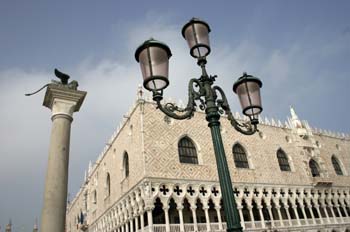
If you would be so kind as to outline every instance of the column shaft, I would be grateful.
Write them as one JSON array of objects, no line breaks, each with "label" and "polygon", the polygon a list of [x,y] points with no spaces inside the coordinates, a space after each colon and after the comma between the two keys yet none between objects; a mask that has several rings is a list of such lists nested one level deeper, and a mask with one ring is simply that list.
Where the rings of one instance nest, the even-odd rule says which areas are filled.
[{"label": "column shaft", "polygon": [[184,232],[185,231],[184,228],[184,224],[183,215],[182,208],[179,209],[178,207],[179,218],[180,220],[180,232]]},{"label": "column shaft", "polygon": [[198,227],[196,213],[196,208],[192,208],[191,206],[192,215],[193,219],[194,231],[198,231]]},{"label": "column shaft", "polygon": [[163,208],[165,215],[166,230],[166,232],[170,232],[170,228],[169,217],[169,213],[168,208]]},{"label": "column shaft", "polygon": [[265,222],[262,210],[262,206],[258,206],[259,213],[261,221],[262,228],[265,228]]},{"label": "column shaft", "polygon": [[130,224],[130,231],[133,232],[134,232],[133,224],[133,220],[135,219],[131,218],[129,222]]},{"label": "column shaft", "polygon": [[211,231],[210,225],[210,221],[209,216],[208,208],[204,208],[205,215],[206,221],[206,223],[207,231]]},{"label": "column shaft", "polygon": [[294,205],[292,208],[293,208],[295,216],[296,216],[296,219],[298,223],[298,225],[301,225],[301,223],[297,210],[297,206]]},{"label": "column shaft", "polygon": [[327,222],[330,223],[331,222],[329,216],[328,211],[326,205],[322,205],[324,211],[327,219]]},{"label": "column shaft", "polygon": [[276,208],[280,222],[281,226],[284,226],[283,220],[280,208],[282,207],[277,207],[276,205]]},{"label": "column shaft", "polygon": [[125,225],[126,232],[129,232],[129,222],[127,221],[126,220]]},{"label": "column shaft", "polygon": [[267,207],[269,214],[272,228],[273,226],[274,228],[274,220],[271,207],[270,205],[269,207]]},{"label": "column shaft", "polygon": [[252,228],[255,228],[255,221],[254,216],[252,211],[252,207],[250,206],[248,206],[249,211],[252,225]]},{"label": "column shaft", "polygon": [[139,216],[136,216],[135,219],[135,231],[138,231],[139,227],[139,218],[138,220]]},{"label": "column shaft", "polygon": [[343,204],[342,207],[345,213],[346,217],[349,217],[349,215],[345,206]]},{"label": "column shaft", "polygon": [[52,127],[48,163],[45,186],[44,200],[44,204],[42,212],[42,222],[40,231],[45,232],[61,232],[65,230],[66,206],[67,196],[68,174],[69,152],[71,122],[72,118],[67,115],[60,114],[52,117]]},{"label": "column shaft", "polygon": [[149,232],[153,232],[153,221],[152,208],[151,210],[147,210],[147,215],[149,230]]},{"label": "column shaft", "polygon": [[344,222],[342,215],[340,211],[339,206],[336,206],[337,211],[339,215],[341,222]]},{"label": "column shaft", "polygon": [[141,230],[141,232],[145,231],[144,230],[144,213],[143,211],[140,215]]},{"label": "column shaft", "polygon": [[238,207],[239,214],[242,228],[244,231],[245,227],[245,223],[243,214],[241,205],[240,207]]},{"label": "column shaft", "polygon": [[[324,220],[323,222],[323,218],[320,211],[319,206],[315,206],[316,209],[319,216],[320,221],[323,225]],[[316,224],[317,224],[317,223],[316,222]]]},{"label": "column shaft", "polygon": [[[215,207],[217,214],[219,226],[219,230],[223,230],[223,228],[221,216],[220,207],[217,207],[216,209]],[[243,225],[243,230],[244,228],[244,223],[242,223]],[[241,219],[241,222],[243,222],[243,219]]]},{"label": "column shaft", "polygon": [[289,223],[290,226],[292,226],[292,225],[291,217],[289,211],[289,206],[287,207],[287,206],[283,208],[285,208]]},{"label": "column shaft", "polygon": [[313,212],[313,208],[311,204],[309,204],[308,207],[310,213],[313,221],[313,224],[316,224],[316,220]]},{"label": "column shaft", "polygon": [[310,224],[308,222],[308,218],[307,218],[304,206],[301,206],[302,213],[306,224],[306,225]]}]

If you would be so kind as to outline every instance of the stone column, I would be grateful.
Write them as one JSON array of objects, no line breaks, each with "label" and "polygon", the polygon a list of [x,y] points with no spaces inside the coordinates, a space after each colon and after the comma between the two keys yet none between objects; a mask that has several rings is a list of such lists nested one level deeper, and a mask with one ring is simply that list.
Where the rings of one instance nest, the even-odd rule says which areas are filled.
[{"label": "stone column", "polygon": [[126,220],[125,224],[125,228],[126,232],[129,232],[129,220]]},{"label": "stone column", "polygon": [[282,207],[280,206],[276,204],[275,203],[275,207],[277,211],[281,226],[284,226],[283,220],[280,208]]},{"label": "stone column", "polygon": [[286,212],[288,219],[290,227],[291,225],[292,227],[291,215],[290,217],[289,209],[289,205],[284,204],[284,208]]},{"label": "stone column", "polygon": [[130,231],[133,232],[134,232],[133,224],[134,218],[130,218],[130,222],[129,220],[130,226]]},{"label": "stone column", "polygon": [[252,208],[253,208],[251,204],[249,203],[247,203],[247,207],[249,211],[250,215],[251,222],[252,224],[252,228],[255,228],[255,222],[253,213]]},{"label": "stone column", "polygon": [[349,217],[349,215],[347,211],[346,206],[342,204],[341,207],[342,207],[344,212],[345,212],[346,217]]},{"label": "stone column", "polygon": [[265,228],[265,222],[262,210],[263,206],[260,204],[256,207],[258,208],[261,221],[262,228]]},{"label": "stone column", "polygon": [[272,206],[271,205],[267,205],[268,212],[270,217],[271,225],[271,227],[274,227],[274,218],[272,212]]},{"label": "stone column", "polygon": [[[314,208],[315,207],[317,212],[319,216],[319,219],[322,225],[324,223],[323,218],[321,214],[319,205],[318,204],[314,204]],[[316,223],[317,225],[317,222]]]},{"label": "stone column", "polygon": [[330,223],[330,220],[329,215],[327,209],[327,207],[325,203],[322,203],[321,206],[323,209],[325,213],[327,220],[328,223]]},{"label": "stone column", "polygon": [[183,206],[178,206],[177,209],[179,214],[180,224],[180,232],[184,232],[185,231],[184,228],[183,211],[182,213],[183,209]]},{"label": "stone column", "polygon": [[308,219],[306,214],[304,205],[301,205],[300,203],[300,207],[302,211],[302,212],[306,225],[310,224],[308,223]]},{"label": "stone column", "polygon": [[328,200],[328,204],[327,204],[330,209],[332,216],[333,223],[336,223],[337,221],[337,220],[334,210],[333,205],[330,200],[329,202]]},{"label": "stone column", "polygon": [[313,222],[313,224],[316,224],[316,220],[313,212],[313,208],[311,203],[308,203],[307,206],[311,215]]},{"label": "stone column", "polygon": [[[220,204],[219,206],[215,206],[215,209],[217,213],[218,220],[219,226],[219,230],[222,231],[223,229],[221,215],[220,209],[221,210]],[[241,223],[241,224],[244,230],[244,223]],[[240,211],[240,216],[241,214],[241,210],[243,209],[239,209]],[[241,222],[244,222],[242,219],[241,217]]]},{"label": "stone column", "polygon": [[153,232],[153,220],[152,209],[153,208],[147,210],[147,216],[148,222],[149,232]]},{"label": "stone column", "polygon": [[169,215],[169,206],[163,206],[163,210],[165,215],[166,231],[166,232],[170,232],[170,228]]},{"label": "stone column", "polygon": [[292,207],[294,211],[294,215],[295,214],[298,225],[301,225],[301,223],[297,210],[297,206],[294,204],[292,204]]},{"label": "stone column", "polygon": [[135,231],[138,231],[139,227],[139,218],[138,220],[139,216],[140,215],[136,215],[135,220]]},{"label": "stone column", "polygon": [[140,220],[141,228],[141,232],[144,232],[144,212],[142,211],[140,215]]},{"label": "stone column", "polygon": [[344,222],[343,217],[341,213],[339,208],[339,204],[336,204],[335,206],[339,215],[341,223],[342,222]]},{"label": "stone column", "polygon": [[197,208],[194,203],[194,205],[191,204],[191,208],[192,214],[193,219],[194,231],[198,231],[198,227],[196,213],[196,208]]},{"label": "stone column", "polygon": [[71,89],[66,85],[50,84],[47,88],[44,100],[43,105],[52,110],[52,125],[49,152],[48,164],[46,176],[44,198],[40,231],[45,232],[60,232],[65,231],[66,208],[67,198],[68,172],[69,154],[71,123],[73,120],[73,112],[78,112],[86,95],[86,92]]},{"label": "stone column", "polygon": [[[243,207],[241,204],[237,204],[237,208],[239,213],[241,224],[243,231],[245,228],[245,223],[243,213],[242,211]],[[218,212],[220,213],[220,208]],[[223,228],[219,229],[222,230],[222,229]],[[221,223],[221,218],[220,221]]]},{"label": "stone column", "polygon": [[204,208],[203,209],[205,213],[206,223],[207,231],[211,231],[210,224],[209,211],[208,213],[209,207],[207,205],[202,207]]}]

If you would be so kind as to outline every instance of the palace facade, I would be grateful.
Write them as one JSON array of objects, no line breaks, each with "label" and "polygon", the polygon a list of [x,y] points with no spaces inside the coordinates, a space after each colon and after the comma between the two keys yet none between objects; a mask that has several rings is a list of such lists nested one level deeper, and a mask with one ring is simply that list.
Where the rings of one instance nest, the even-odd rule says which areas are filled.
[{"label": "palace facade", "polygon": [[[66,232],[86,231],[93,232],[178,232],[201,231],[225,231],[226,227],[224,210],[222,206],[221,194],[211,136],[204,113],[198,110],[192,119],[179,121],[171,119],[158,110],[151,100],[143,97],[140,89],[137,100],[94,164],[90,163],[83,185],[67,207]],[[307,122],[299,119],[292,107],[290,116],[285,123],[271,119],[260,119],[259,132],[251,136],[245,136],[234,130],[223,114],[221,121],[221,130],[228,164],[234,188],[235,198],[242,225],[245,231],[350,231],[350,136],[311,128]],[[235,117],[244,122],[245,118],[236,113]]]}]

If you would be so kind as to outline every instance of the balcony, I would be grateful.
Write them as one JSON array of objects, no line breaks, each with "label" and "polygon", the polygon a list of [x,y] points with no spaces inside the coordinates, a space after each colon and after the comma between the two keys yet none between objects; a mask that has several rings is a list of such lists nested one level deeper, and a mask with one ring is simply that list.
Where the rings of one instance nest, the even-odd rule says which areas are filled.
[{"label": "balcony", "polygon": [[[263,221],[247,222],[244,223],[244,231],[262,231],[262,229],[269,231],[299,231],[304,229],[308,229],[313,230],[313,229],[332,228],[338,228],[342,227],[346,228],[350,228],[350,217],[344,217],[342,218],[339,217],[335,218],[329,218],[330,222],[326,222],[326,218],[321,219],[319,218],[315,218],[315,222],[313,219],[302,219],[280,220],[269,221],[261,222]],[[195,225],[191,223],[186,223],[188,224],[184,224],[184,232],[201,231],[222,232],[226,232],[226,223],[222,223],[222,227],[218,223],[210,223],[208,231],[207,223],[197,223],[197,230],[195,229]],[[146,232],[166,232],[166,224],[154,224],[152,227],[146,226],[143,231]],[[170,232],[181,232],[180,224],[169,224]],[[135,232],[140,232],[143,230],[138,230]]]}]

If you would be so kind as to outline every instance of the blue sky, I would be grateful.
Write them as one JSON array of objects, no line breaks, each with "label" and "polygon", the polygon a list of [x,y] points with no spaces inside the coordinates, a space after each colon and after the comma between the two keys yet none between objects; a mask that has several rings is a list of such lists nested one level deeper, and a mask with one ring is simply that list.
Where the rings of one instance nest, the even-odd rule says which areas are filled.
[{"label": "blue sky", "polygon": [[185,100],[187,80],[200,74],[181,35],[181,28],[191,17],[198,17],[207,21],[212,29],[210,36],[212,52],[208,58],[208,73],[219,75],[218,84],[223,86],[235,111],[240,111],[236,97],[231,94],[233,82],[245,71],[261,78],[264,84],[262,91],[265,116],[285,120],[289,113],[289,105],[293,105],[300,118],[307,120],[311,126],[339,132],[350,133],[350,125],[347,121],[350,80],[349,76],[350,70],[350,1],[344,1],[155,1],[14,1],[0,1],[0,101],[1,105],[0,136],[1,140],[0,153],[2,159],[0,163],[0,224],[2,228],[11,217],[17,231],[29,231],[36,217],[40,217],[50,129],[50,111],[42,107],[43,93],[26,98],[23,94],[37,89],[54,78],[53,69],[57,67],[79,81],[80,88],[89,92],[80,112],[76,114],[72,129],[69,191],[73,197],[78,189],[90,160],[94,161],[134,100],[138,84],[142,83],[139,67],[134,60],[134,51],[143,41],[151,37],[164,41],[172,50],[173,56],[170,61],[170,85],[165,95]]}]

